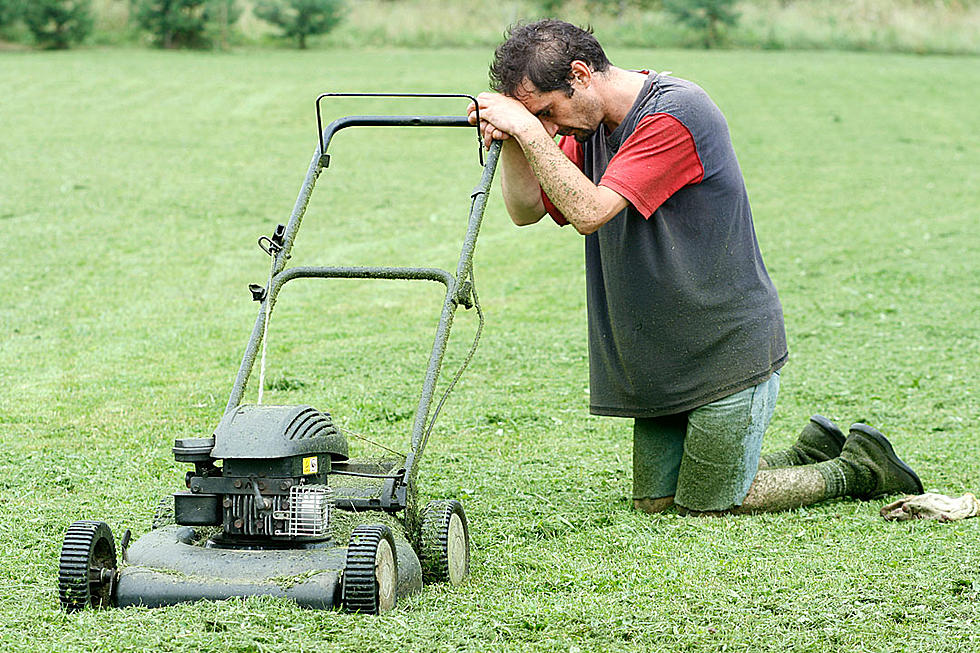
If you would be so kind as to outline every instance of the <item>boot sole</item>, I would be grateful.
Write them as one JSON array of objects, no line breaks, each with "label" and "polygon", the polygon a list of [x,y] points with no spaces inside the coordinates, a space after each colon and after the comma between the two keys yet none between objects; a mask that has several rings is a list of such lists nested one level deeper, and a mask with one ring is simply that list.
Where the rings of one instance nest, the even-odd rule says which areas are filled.
[{"label": "boot sole", "polygon": [[842,449],[846,440],[846,436],[841,430],[833,421],[826,417],[818,414],[811,415],[810,420],[830,437],[834,441],[837,446],[838,450]]},{"label": "boot sole", "polygon": [[[924,488],[920,479],[916,473],[903,461],[896,454],[889,440],[879,431],[868,425],[860,423],[851,425],[850,430],[859,432],[878,443],[885,452],[888,459],[904,473],[908,476],[910,481],[914,484],[915,488],[914,494],[924,494]],[[874,498],[882,496],[889,493],[885,492],[872,494],[869,498]]]}]

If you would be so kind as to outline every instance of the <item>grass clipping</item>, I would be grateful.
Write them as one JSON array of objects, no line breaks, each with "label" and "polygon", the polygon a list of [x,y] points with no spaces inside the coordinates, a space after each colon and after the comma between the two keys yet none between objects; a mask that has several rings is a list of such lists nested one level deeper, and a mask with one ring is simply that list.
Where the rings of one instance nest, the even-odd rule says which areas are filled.
[{"label": "grass clipping", "polygon": [[[359,525],[378,524],[388,525],[397,541],[407,541],[404,524],[401,519],[389,513],[379,510],[373,510],[356,512],[331,508],[330,529],[332,538],[339,543],[346,545],[353,530]],[[371,496],[380,497],[385,479],[344,475],[331,475],[328,481],[332,487],[355,488],[359,490],[373,489],[376,491]],[[382,473],[392,466],[392,461],[382,459],[370,460],[358,459],[360,463],[375,463],[378,467],[377,472]]]}]

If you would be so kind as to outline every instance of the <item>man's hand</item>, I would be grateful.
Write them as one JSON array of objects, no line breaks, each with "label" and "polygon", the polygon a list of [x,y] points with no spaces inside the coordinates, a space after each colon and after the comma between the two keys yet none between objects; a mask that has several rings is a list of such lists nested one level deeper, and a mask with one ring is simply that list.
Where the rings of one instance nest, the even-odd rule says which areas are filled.
[{"label": "man's hand", "polygon": [[[481,93],[477,98],[480,111],[480,128],[483,135],[484,144],[487,148],[493,140],[506,140],[512,136],[519,137],[529,129],[544,128],[552,138],[558,130],[554,125],[549,131],[537,117],[530,113],[520,101],[505,95],[494,93]],[[468,119],[471,124],[476,124],[476,106],[471,102],[468,109]]]}]

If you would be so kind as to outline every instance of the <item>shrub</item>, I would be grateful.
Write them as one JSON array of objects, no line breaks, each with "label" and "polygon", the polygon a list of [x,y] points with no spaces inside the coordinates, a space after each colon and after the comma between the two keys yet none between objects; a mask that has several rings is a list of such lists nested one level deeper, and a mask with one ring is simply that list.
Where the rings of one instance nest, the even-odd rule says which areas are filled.
[{"label": "shrub", "polygon": [[733,27],[737,24],[739,15],[734,9],[735,0],[663,0],[664,9],[679,22],[700,32],[702,36],[702,45],[707,49],[721,44],[723,37],[723,26]]},{"label": "shrub", "polygon": [[340,22],[344,8],[342,0],[261,0],[255,5],[254,12],[256,16],[279,27],[284,37],[296,38],[299,49],[305,49],[307,36],[327,33]]},{"label": "shrub", "polygon": [[537,3],[538,8],[543,15],[551,17],[559,15],[561,12],[565,3],[565,0],[537,0],[536,5]]},{"label": "shrub", "polygon": [[22,14],[25,23],[41,47],[52,49],[64,49],[73,44],[81,42],[92,31],[91,0],[31,0],[23,5]]},{"label": "shrub", "polygon": [[205,32],[207,24],[206,0],[135,0],[134,18],[141,29],[150,32],[156,45],[165,48],[203,47],[209,44]]},{"label": "shrub", "polygon": [[22,10],[23,0],[0,0],[0,27],[4,27],[10,25],[22,16]]}]

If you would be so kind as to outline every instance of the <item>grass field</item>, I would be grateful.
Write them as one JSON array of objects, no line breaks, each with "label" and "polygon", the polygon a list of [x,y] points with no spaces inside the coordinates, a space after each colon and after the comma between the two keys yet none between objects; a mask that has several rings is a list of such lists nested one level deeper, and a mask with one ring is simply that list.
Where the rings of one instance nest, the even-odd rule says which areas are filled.
[{"label": "grass field", "polygon": [[[420,490],[425,498],[459,497],[466,506],[475,543],[473,577],[460,588],[433,587],[380,618],[308,611],[271,599],[64,614],[58,608],[56,576],[63,529],[76,518],[103,518],[117,532],[145,533],[158,498],[178,489],[185,470],[169,453],[174,437],[208,435],[222,412],[255,312],[245,285],[266,280],[268,260],[254,242],[287,218],[314,148],[313,97],[323,90],[478,91],[485,87],[486,50],[402,51],[356,49],[309,54],[275,51],[212,54],[90,50],[67,53],[7,53],[0,57],[0,232],[3,236],[0,314],[0,649],[7,651],[642,650],[976,651],[980,643],[980,519],[951,524],[885,524],[876,513],[882,503],[833,502],[784,514],[704,520],[636,514],[630,508],[630,423],[588,416],[582,243],[576,233],[546,225],[512,228],[495,193],[476,254],[476,277],[488,323],[480,349],[440,421],[423,465]],[[703,84],[726,114],[750,191],[761,247],[784,304],[791,354],[767,448],[784,447],[816,410],[847,424],[860,418],[881,427],[930,488],[949,493],[980,490],[980,338],[980,113],[980,71],[976,59],[802,52],[770,53],[617,50],[610,53],[619,65],[665,69]],[[283,293],[271,326],[267,402],[311,402],[361,433],[404,447],[440,300],[433,288],[340,281],[296,283]],[[339,135],[297,241],[292,263],[372,263],[454,266],[471,190],[479,176],[473,136],[452,130],[361,131]],[[476,326],[472,313],[459,314],[446,370],[462,359]],[[391,105],[335,101],[328,113],[397,112]]]}]

